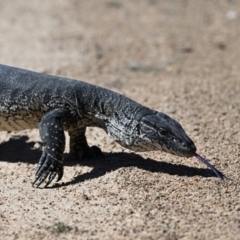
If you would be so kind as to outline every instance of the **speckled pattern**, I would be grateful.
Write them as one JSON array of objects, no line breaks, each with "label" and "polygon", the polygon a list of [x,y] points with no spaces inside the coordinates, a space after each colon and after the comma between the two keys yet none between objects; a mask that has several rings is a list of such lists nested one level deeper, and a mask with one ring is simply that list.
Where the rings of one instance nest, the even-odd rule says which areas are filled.
[{"label": "speckled pattern", "polygon": [[[240,130],[240,110],[239,106],[240,80],[240,49],[239,45],[240,27],[240,0],[205,0],[201,1],[181,0],[162,1],[158,0],[93,0],[89,1],[71,0],[25,0],[17,1],[0,1],[0,63],[50,75],[82,80],[115,91],[159,112],[163,112],[180,123],[197,147],[197,151],[232,180],[220,181],[213,172],[195,158],[183,158],[159,151],[135,153],[123,148],[113,140],[100,128],[87,128],[86,135],[89,146],[98,146],[103,152],[105,158],[94,158],[75,162],[70,155],[69,135],[65,133],[66,145],[64,155],[64,174],[62,180],[58,183],[53,182],[48,188],[33,188],[30,183],[34,181],[34,173],[42,153],[43,147],[38,129],[7,132],[0,131],[0,239],[8,240],[19,239],[46,239],[71,240],[76,239],[177,240],[239,240],[240,230],[240,153],[239,148]],[[73,132],[73,139],[80,134]],[[79,137],[78,142],[85,141]]]}]

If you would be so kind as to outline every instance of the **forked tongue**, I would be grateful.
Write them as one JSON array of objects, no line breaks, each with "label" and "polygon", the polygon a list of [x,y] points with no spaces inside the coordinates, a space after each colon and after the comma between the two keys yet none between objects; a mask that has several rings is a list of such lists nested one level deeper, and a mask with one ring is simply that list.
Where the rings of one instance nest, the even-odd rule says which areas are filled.
[{"label": "forked tongue", "polygon": [[207,165],[216,175],[218,177],[222,180],[224,180],[224,176],[225,178],[224,174],[223,174],[212,165],[204,158],[198,154],[196,153],[194,153],[194,156],[200,161]]}]

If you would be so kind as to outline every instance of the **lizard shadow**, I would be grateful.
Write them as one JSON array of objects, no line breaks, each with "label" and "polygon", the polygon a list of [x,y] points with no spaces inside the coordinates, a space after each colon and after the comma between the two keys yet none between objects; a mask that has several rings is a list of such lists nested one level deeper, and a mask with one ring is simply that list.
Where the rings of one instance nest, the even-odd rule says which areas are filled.
[{"label": "lizard shadow", "polygon": [[[13,162],[11,163],[20,162],[25,162],[31,164],[36,164],[41,156],[41,149],[42,143],[40,142],[29,142],[29,137],[27,136],[21,136],[17,135],[12,137],[7,141],[0,144],[0,161]],[[38,143],[40,149],[36,149],[36,143]]]},{"label": "lizard shadow", "polygon": [[92,171],[74,177],[74,179],[68,182],[56,183],[51,188],[66,186],[74,184],[88,180],[100,177],[104,175],[108,172],[114,171],[120,168],[135,167],[147,171],[152,172],[165,173],[170,175],[185,176],[189,177],[200,176],[208,178],[209,177],[216,177],[214,173],[210,169],[190,167],[185,165],[179,164],[175,164],[162,161],[157,161],[153,159],[148,158],[146,159],[135,153],[125,153],[122,152],[118,153],[104,153],[104,157],[97,159],[92,159],[79,161],[75,160],[67,161],[65,163],[66,166],[72,166],[78,164],[84,166],[93,167]]},{"label": "lizard shadow", "polygon": [[[157,161],[153,159],[148,158],[146,159],[135,153],[126,153],[121,152],[117,153],[104,153],[104,157],[101,157],[97,159],[86,159],[81,161],[72,159],[68,160],[70,154],[64,154],[65,159],[64,164],[66,166],[73,166],[77,164],[83,166],[94,167],[91,171],[77,176],[72,180],[68,182],[56,183],[48,188],[53,188],[61,186],[66,186],[79,183],[90,179],[98,178],[104,175],[108,172],[114,171],[120,168],[135,167],[147,171],[152,172],[165,173],[170,175],[185,176],[191,177],[195,176],[210,177],[215,177],[215,175],[210,169],[190,167],[185,165],[179,164],[175,164],[162,161]],[[36,149],[36,142],[28,142],[29,138],[26,136],[15,136],[8,141],[1,144],[0,147],[0,161],[15,162],[23,162],[31,164],[36,164],[41,156],[42,151],[41,150],[42,142],[37,142],[40,147]]]}]

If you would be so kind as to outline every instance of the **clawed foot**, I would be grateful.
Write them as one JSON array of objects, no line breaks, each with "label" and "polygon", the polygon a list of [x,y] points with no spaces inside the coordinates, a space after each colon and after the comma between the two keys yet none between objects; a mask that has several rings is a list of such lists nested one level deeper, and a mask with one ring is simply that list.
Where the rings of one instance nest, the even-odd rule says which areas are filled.
[{"label": "clawed foot", "polygon": [[34,186],[36,183],[36,187],[39,187],[48,177],[48,180],[45,186],[46,187],[51,183],[56,176],[57,174],[58,176],[57,181],[60,181],[63,175],[63,159],[64,158],[60,157],[60,160],[55,158],[49,154],[44,150],[40,159],[38,165],[35,177],[35,180],[32,185]]},{"label": "clawed foot", "polygon": [[96,146],[93,146],[91,147],[88,146],[82,149],[74,149],[70,151],[70,157],[68,158],[73,158],[79,160],[88,159],[102,157],[104,156],[100,148]]},{"label": "clawed foot", "polygon": [[[35,180],[32,185],[38,187],[48,178],[48,180],[45,186],[46,187],[52,182],[57,175],[58,175],[57,181],[60,181],[63,175],[63,157],[59,155],[58,157],[54,156],[50,155],[52,154],[47,153],[46,148],[43,152],[38,164],[37,170],[36,171]],[[78,149],[78,151],[72,151],[73,153],[73,157],[81,160],[87,158],[87,159],[92,158],[102,157],[104,155],[103,154],[100,148],[96,146],[89,147],[87,146],[86,148],[82,149]]]}]

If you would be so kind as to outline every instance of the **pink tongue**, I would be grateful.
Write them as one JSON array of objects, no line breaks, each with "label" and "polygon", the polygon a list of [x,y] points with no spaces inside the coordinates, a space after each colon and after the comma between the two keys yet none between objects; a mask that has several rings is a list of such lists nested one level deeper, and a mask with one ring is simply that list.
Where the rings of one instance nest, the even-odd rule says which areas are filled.
[{"label": "pink tongue", "polygon": [[216,175],[218,177],[222,180],[224,180],[224,175],[212,165],[204,158],[198,154],[196,153],[194,153],[194,156],[200,161],[207,165]]}]

